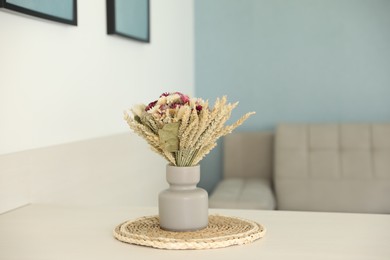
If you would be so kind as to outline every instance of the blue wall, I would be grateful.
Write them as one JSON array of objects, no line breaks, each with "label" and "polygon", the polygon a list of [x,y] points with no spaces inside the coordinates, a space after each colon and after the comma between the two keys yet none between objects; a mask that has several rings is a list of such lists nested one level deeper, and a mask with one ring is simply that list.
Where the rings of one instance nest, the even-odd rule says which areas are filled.
[{"label": "blue wall", "polygon": [[[253,131],[267,129],[274,129],[279,122],[347,122],[390,121],[390,0],[294,0],[195,0],[195,74],[196,96],[211,100],[226,94],[231,101],[241,101],[233,116],[234,120],[249,110],[258,112],[236,131]],[[200,185],[211,191],[221,176],[221,144],[202,163],[202,179]]]}]

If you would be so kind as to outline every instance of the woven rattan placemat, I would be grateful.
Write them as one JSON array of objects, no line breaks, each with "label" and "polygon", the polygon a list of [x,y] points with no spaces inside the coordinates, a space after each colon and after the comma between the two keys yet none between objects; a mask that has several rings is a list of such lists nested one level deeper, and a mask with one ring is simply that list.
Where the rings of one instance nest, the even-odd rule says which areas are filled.
[{"label": "woven rattan placemat", "polygon": [[120,241],[128,243],[162,249],[206,249],[219,248],[250,243],[264,236],[266,231],[263,226],[255,222],[234,217],[214,215],[210,215],[208,227],[201,230],[188,232],[173,232],[162,230],[159,225],[159,221],[158,216],[150,216],[144,217],[131,221],[124,222],[115,228],[113,233],[114,237]]}]

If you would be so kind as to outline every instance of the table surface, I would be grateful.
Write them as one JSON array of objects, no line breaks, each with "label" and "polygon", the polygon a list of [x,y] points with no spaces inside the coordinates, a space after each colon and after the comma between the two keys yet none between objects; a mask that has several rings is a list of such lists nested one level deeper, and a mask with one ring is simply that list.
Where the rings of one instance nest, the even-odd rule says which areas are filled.
[{"label": "table surface", "polygon": [[144,216],[157,215],[157,208],[87,208],[37,204],[28,206],[0,215],[0,260],[63,259],[69,260],[90,259],[98,260],[103,259],[160,259],[179,260],[202,259],[290,259],[355,259],[377,259],[390,260],[390,215],[303,212],[281,211],[235,210],[210,209],[210,214],[218,214],[239,217],[253,220],[265,226],[267,230],[265,237],[250,244],[219,249],[197,250],[163,250],[123,243],[113,238],[112,231],[117,225],[125,221]]}]

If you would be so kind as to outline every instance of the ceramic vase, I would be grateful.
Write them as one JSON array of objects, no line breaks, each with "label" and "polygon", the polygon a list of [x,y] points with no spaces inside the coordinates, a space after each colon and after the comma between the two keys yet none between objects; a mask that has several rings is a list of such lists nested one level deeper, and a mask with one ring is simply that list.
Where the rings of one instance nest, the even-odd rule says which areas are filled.
[{"label": "ceramic vase", "polygon": [[206,191],[196,186],[200,179],[200,166],[182,167],[167,165],[166,168],[166,179],[169,184],[169,188],[159,193],[159,215],[160,227],[165,230],[181,232],[182,231],[193,231],[205,228],[208,224],[208,195]]}]

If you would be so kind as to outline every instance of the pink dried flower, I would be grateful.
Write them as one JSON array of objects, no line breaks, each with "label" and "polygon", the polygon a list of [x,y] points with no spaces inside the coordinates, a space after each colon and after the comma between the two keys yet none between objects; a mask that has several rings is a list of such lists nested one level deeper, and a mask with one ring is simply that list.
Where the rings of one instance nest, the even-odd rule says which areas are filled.
[{"label": "pink dried flower", "polygon": [[160,97],[161,98],[162,97],[166,97],[170,95],[170,93],[169,92],[165,92],[161,94]]},{"label": "pink dried flower", "polygon": [[145,108],[144,111],[149,113],[153,113],[155,116],[160,115],[166,115],[166,110],[173,110],[169,112],[172,120],[176,115],[174,111],[183,106],[189,106],[193,109],[199,114],[204,108],[204,101],[199,99],[194,103],[191,104],[191,98],[187,95],[180,92],[165,92],[160,95],[159,99],[149,103]]},{"label": "pink dried flower", "polygon": [[147,111],[154,107],[156,105],[157,101],[157,100],[154,101],[149,103],[147,107],[146,105],[145,111]]},{"label": "pink dried flower", "polygon": [[174,109],[181,106],[182,105],[178,103],[174,103],[170,105],[170,108]]},{"label": "pink dried flower", "polygon": [[161,105],[159,106],[161,107],[159,107],[161,111],[163,111],[167,109],[169,107],[165,104]]},{"label": "pink dried flower", "polygon": [[186,95],[181,93],[182,92],[176,92],[174,93],[179,95],[181,100],[183,104],[189,103],[190,102],[190,98]]}]

